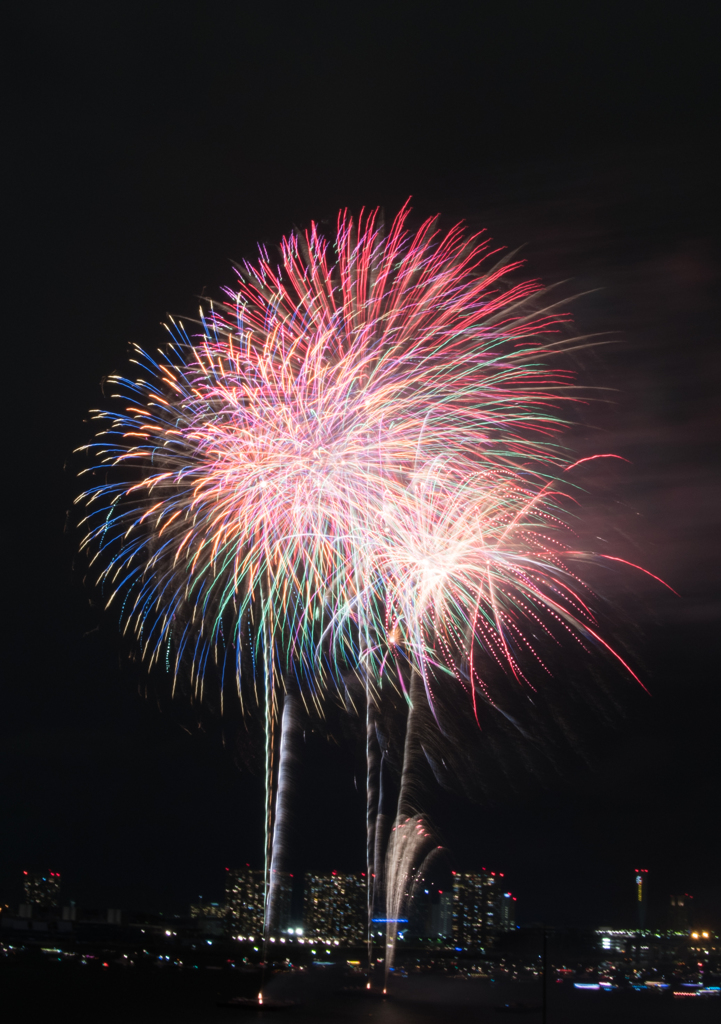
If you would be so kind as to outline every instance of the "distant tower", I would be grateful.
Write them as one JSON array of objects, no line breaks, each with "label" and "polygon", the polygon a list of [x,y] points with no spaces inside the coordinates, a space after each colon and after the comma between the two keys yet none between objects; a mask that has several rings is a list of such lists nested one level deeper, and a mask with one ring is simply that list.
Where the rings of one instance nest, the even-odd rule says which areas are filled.
[{"label": "distant tower", "polygon": [[646,926],[646,916],[648,893],[648,881],[647,877],[648,873],[648,869],[636,869],[635,874],[636,892],[637,914],[638,926],[639,930],[644,930]]},{"label": "distant tower", "polygon": [[59,902],[60,872],[33,872],[23,871],[23,884],[25,900],[25,904],[46,910],[57,909]]}]

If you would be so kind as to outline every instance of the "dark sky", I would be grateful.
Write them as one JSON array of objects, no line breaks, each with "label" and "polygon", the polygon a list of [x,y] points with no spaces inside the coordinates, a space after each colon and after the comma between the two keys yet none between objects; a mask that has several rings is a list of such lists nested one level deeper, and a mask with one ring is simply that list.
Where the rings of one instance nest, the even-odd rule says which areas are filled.
[{"label": "dark sky", "polygon": [[[391,214],[411,194],[415,211],[486,227],[500,245],[524,246],[530,273],[564,284],[579,330],[615,338],[580,368],[588,382],[617,390],[582,416],[578,450],[616,450],[631,462],[589,482],[596,525],[620,552],[667,579],[682,596],[616,579],[603,584],[652,696],[615,676],[604,683],[619,709],[612,727],[578,720],[579,742],[588,755],[550,752],[543,771],[511,746],[490,755],[485,732],[467,741],[479,745],[478,772],[490,764],[483,798],[429,795],[429,804],[453,866],[503,869],[525,920],[610,924],[631,919],[634,866],[650,869],[652,913],[662,925],[669,892],[692,892],[701,918],[721,924],[719,857],[718,515],[719,359],[714,301],[719,275],[714,137],[718,121],[715,36],[704,4],[520,2],[176,3],[24,4],[4,8],[7,267],[4,309],[6,626],[0,720],[0,898],[16,901],[23,867],[61,870],[65,896],[89,906],[184,908],[192,896],[221,896],[223,867],[260,858],[261,783],[239,756],[239,721],[171,702],[136,663],[83,584],[84,565],[66,515],[78,490],[72,451],[87,439],[86,410],[101,403],[100,379],[126,366],[128,341],[161,345],[166,314],[193,314],[201,292],[214,297],[232,278],[230,260],[254,256],[257,241],[273,243],[290,228],[333,217],[339,207],[382,206]],[[297,778],[295,868],[362,868],[364,838],[361,747],[340,724],[337,743],[309,734]]]}]

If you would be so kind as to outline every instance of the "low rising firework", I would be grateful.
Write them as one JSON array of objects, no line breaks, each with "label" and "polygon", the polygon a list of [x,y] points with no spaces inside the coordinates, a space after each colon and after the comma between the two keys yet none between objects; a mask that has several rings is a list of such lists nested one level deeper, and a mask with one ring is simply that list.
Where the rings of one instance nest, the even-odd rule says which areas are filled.
[{"label": "low rising firework", "polygon": [[163,663],[176,682],[186,669],[198,696],[210,677],[233,681],[242,705],[258,705],[266,716],[266,774],[273,777],[273,729],[281,693],[292,691],[322,715],[326,696],[360,675],[369,708],[385,684],[405,692],[418,677],[431,709],[438,686],[464,689],[477,716],[477,698],[493,703],[485,673],[500,668],[514,685],[533,687],[548,672],[542,646],[567,641],[617,656],[601,636],[568,540],[569,456],[558,439],[566,424],[559,410],[577,395],[572,377],[558,356],[581,345],[534,280],[517,281],[520,264],[493,249],[484,235],[467,236],[460,224],[443,233],[434,219],[411,231],[406,207],[386,231],[378,212],[339,215],[335,236],[327,241],[317,227],[283,238],[276,261],[263,249],[257,261],[237,267],[237,281],[220,302],[205,302],[192,326],[170,320],[168,343],[153,356],[136,347],[137,377],[111,377],[120,408],[94,412],[102,430],[87,450],[95,479],[78,500],[86,507],[84,539],[108,607],[116,607],[123,630],[133,632],[147,664]]}]

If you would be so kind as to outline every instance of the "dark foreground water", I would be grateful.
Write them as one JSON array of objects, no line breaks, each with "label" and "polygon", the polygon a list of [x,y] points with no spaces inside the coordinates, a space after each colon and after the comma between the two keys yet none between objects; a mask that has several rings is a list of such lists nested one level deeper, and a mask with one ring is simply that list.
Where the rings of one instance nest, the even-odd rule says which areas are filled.
[{"label": "dark foreground water", "polygon": [[[386,999],[359,991],[351,993],[333,992],[321,979],[279,979],[268,987],[279,994],[303,997],[303,1005],[273,1013],[222,1008],[217,1003],[247,992],[249,980],[225,971],[146,972],[137,970],[96,972],[85,969],[38,969],[22,965],[0,971],[0,1006],[4,1024],[22,1024],[60,1020],[81,1024],[96,1022],[119,1024],[187,1022],[220,1022],[273,1020],[281,1024],[419,1024],[440,1021],[456,1024],[485,1024],[492,1021],[541,1021],[541,1011],[518,1013],[498,1012],[496,1007],[513,1000],[528,1004],[540,1003],[540,988],[531,984],[509,985],[485,981],[427,977],[397,981]],[[554,986],[549,993],[548,1024],[593,1024],[597,1022],[670,1022],[718,1022],[721,1018],[721,998],[691,998],[682,1000],[650,992],[589,992]]]}]

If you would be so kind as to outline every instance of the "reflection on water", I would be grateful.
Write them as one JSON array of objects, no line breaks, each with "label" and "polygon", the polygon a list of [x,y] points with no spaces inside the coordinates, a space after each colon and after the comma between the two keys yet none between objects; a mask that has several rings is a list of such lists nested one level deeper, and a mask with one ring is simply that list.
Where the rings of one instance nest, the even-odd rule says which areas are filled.
[{"label": "reflection on water", "polygon": [[[238,974],[197,971],[170,975],[128,971],[102,974],[21,966],[1,969],[0,978],[4,1024],[25,1024],[29,1021],[49,1022],[59,1015],[70,1016],[74,1024],[139,1024],[211,1024],[238,1021],[259,1022],[268,1016],[259,1010],[230,1009],[217,1005],[237,995],[250,995]],[[395,980],[388,998],[360,991],[337,992],[332,973],[312,975],[286,975],[275,978],[266,988],[276,998],[302,998],[302,1005],[274,1013],[271,1018],[281,1024],[424,1024],[431,1021],[450,1021],[454,1024],[482,1024],[520,1018],[516,1013],[499,1015],[498,1008],[509,1002],[539,1007],[541,994],[539,983],[502,983],[485,980],[430,977]],[[548,1024],[565,1024],[644,1021],[674,1024],[691,1020],[703,1023],[718,1020],[719,998],[681,1001],[653,992],[582,992],[553,985],[548,994]],[[541,1021],[540,1009],[519,1015],[521,1020]]]}]

